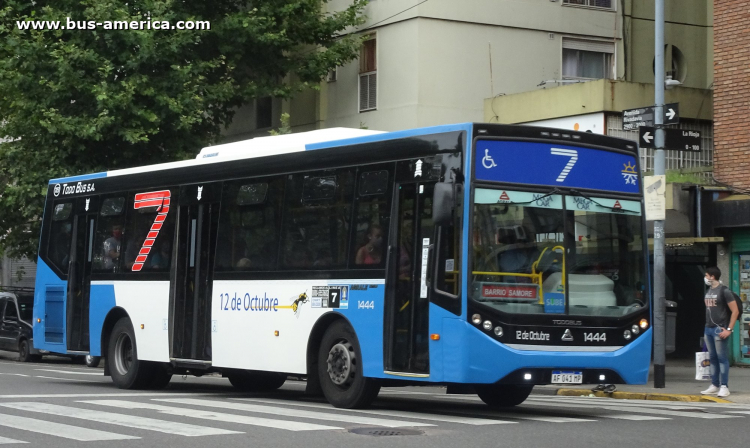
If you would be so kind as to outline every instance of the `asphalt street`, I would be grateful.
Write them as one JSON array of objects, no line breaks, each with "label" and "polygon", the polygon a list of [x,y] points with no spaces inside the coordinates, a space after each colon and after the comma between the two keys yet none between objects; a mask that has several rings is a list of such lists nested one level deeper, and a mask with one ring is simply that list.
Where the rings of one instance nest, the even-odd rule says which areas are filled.
[{"label": "asphalt street", "polygon": [[0,352],[0,445],[31,447],[132,447],[134,442],[141,447],[281,447],[328,448],[332,446],[393,447],[400,446],[435,448],[444,447],[601,447],[613,444],[620,446],[701,447],[746,447],[742,428],[750,428],[750,404],[665,402],[540,395],[533,394],[523,405],[503,411],[490,410],[475,395],[447,395],[441,387],[384,388],[375,404],[367,410],[344,410],[333,408],[321,399],[304,395],[304,382],[289,380],[278,392],[263,394],[239,393],[226,380],[217,376],[174,378],[164,391],[126,391],[117,389],[99,368],[92,369],[63,358],[48,357],[39,363],[18,363],[13,353]]}]

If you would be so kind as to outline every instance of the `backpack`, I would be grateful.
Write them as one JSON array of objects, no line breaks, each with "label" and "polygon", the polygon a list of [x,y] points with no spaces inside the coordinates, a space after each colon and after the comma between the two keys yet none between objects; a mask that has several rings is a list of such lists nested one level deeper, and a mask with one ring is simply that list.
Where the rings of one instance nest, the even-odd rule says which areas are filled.
[{"label": "backpack", "polygon": [[727,290],[732,296],[738,308],[739,312],[739,314],[737,318],[737,322],[741,322],[741,318],[743,313],[743,303],[738,295],[732,290],[726,286],[722,285],[723,290]]}]

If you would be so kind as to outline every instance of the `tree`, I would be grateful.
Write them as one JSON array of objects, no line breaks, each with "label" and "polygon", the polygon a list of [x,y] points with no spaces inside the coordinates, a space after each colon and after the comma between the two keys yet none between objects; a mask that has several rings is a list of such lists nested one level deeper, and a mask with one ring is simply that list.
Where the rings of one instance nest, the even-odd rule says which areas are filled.
[{"label": "tree", "polygon": [[[4,136],[10,140],[0,144],[0,229],[0,253],[6,248],[11,256],[35,256],[47,182],[52,178],[194,157],[198,149],[217,140],[221,129],[232,121],[234,110],[251,99],[264,96],[289,97],[304,87],[314,87],[331,69],[358,57],[359,38],[338,34],[364,22],[362,12],[367,0],[353,0],[349,8],[333,13],[322,13],[326,0],[191,0],[5,0],[0,7],[0,139]],[[208,30],[155,29],[154,23],[176,25],[181,21],[203,21],[211,24]],[[33,29],[34,21],[58,21],[66,29]],[[148,29],[132,29],[133,21]],[[129,29],[118,29],[127,21]]]}]

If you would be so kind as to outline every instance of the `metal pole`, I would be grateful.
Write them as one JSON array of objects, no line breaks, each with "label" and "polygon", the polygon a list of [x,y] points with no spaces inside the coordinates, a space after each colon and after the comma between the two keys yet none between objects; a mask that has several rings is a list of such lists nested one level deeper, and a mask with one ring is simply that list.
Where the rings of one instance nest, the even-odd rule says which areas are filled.
[{"label": "metal pole", "polygon": [[[664,243],[664,220],[654,221],[654,263],[653,267],[654,291],[653,313],[654,319],[653,325],[654,333],[654,388],[665,388],[666,323],[665,318],[665,266]],[[663,126],[664,93],[665,85],[664,60],[664,0],[655,0],[655,100],[654,121],[656,130],[655,139],[655,150],[654,175],[665,175],[665,133]]]}]

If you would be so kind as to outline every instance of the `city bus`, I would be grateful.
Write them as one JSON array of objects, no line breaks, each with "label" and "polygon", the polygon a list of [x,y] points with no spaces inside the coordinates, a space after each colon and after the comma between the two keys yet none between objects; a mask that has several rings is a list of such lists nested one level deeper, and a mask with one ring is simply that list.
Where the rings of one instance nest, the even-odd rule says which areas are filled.
[{"label": "city bus", "polygon": [[307,393],[323,395],[334,406],[348,408],[368,406],[383,386],[440,384],[455,392],[475,393],[491,407],[522,404],[536,384],[645,384],[648,375],[652,341],[647,242],[638,149],[634,142],[600,135],[547,128],[469,123],[387,133],[364,130],[331,129],[255,139],[204,148],[196,159],[50,180],[40,241],[35,293],[33,336],[36,348],[55,353],[106,357],[104,372],[121,389],[157,389],[168,384],[172,375],[219,373],[242,391],[268,391],[280,388],[289,375],[306,378]]}]

